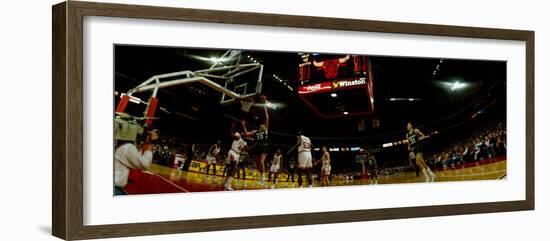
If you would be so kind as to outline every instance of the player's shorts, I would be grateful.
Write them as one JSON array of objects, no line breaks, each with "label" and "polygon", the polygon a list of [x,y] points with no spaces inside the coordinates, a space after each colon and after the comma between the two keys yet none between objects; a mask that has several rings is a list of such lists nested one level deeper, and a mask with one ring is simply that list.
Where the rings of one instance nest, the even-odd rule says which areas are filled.
[{"label": "player's shorts", "polygon": [[416,145],[416,146],[412,148],[412,150],[416,156],[417,155],[420,153],[423,153],[423,150],[422,145]]},{"label": "player's shorts", "polygon": [[229,162],[235,162],[239,163],[240,159],[240,154],[239,154],[236,152],[232,150],[229,150],[227,160],[228,158]]},{"label": "player's shorts", "polygon": [[269,144],[265,143],[263,144],[257,144],[255,148],[254,149],[254,153],[259,154],[257,155],[263,154],[267,155],[269,151]]},{"label": "player's shorts", "polygon": [[331,167],[330,165],[323,165],[322,168],[322,170],[321,170],[323,174],[328,175],[330,175]]},{"label": "player's shorts", "polygon": [[302,169],[311,168],[312,168],[312,157],[311,152],[307,152],[305,151],[303,152],[299,152],[298,157],[298,168]]},{"label": "player's shorts", "polygon": [[268,154],[269,150],[269,144],[265,143],[267,144],[264,144],[260,145],[261,150],[261,154]]},{"label": "player's shorts", "polygon": [[367,168],[368,173],[374,175],[376,175],[377,171],[376,169],[377,169],[375,165],[368,165]]},{"label": "player's shorts", "polygon": [[245,159],[241,157],[238,163],[237,162],[237,167],[240,168],[245,168],[245,163],[246,165]]},{"label": "player's shorts", "polygon": [[216,158],[210,155],[207,155],[206,158],[206,162],[208,165],[215,164],[216,164]]},{"label": "player's shorts", "polygon": [[248,155],[246,154],[241,154],[238,161],[237,166],[237,167],[242,168],[244,168],[246,163],[246,158],[248,158]]},{"label": "player's shorts", "polygon": [[273,173],[279,172],[280,166],[281,165],[272,165],[270,169],[270,172],[275,172]]}]

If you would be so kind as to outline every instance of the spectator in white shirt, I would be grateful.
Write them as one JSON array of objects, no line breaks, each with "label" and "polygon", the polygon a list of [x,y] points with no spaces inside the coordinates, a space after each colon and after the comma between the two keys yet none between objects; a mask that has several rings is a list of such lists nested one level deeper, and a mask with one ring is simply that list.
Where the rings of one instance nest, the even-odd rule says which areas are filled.
[{"label": "spectator in white shirt", "polygon": [[153,155],[152,151],[154,146],[151,142],[158,139],[158,132],[155,130],[149,132],[145,142],[141,145],[140,150],[131,142],[125,142],[119,143],[115,150],[114,163],[114,177],[115,195],[124,195],[127,193],[122,189],[127,185],[130,169],[148,170],[152,162]]}]

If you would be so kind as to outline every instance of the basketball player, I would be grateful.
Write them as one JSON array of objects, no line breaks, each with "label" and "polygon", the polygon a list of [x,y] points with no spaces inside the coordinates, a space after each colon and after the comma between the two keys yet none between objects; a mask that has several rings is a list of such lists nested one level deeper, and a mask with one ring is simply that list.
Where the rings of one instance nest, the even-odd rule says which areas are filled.
[{"label": "basketball player", "polygon": [[273,175],[273,183],[271,187],[273,189],[274,189],[280,168],[282,165],[282,155],[281,150],[279,147],[274,155],[272,163],[270,170],[268,182],[271,178],[272,173]]},{"label": "basketball player", "polygon": [[240,155],[244,148],[246,148],[247,144],[243,139],[239,132],[234,132],[232,136],[233,140],[231,147],[231,148],[228,152],[228,157],[227,157],[230,164],[228,171],[227,177],[224,184],[224,189],[227,191],[233,191],[232,184],[232,180],[234,175],[236,171],[236,166],[240,160]]},{"label": "basketball player", "polygon": [[[246,136],[254,136],[256,141],[258,156],[257,163],[256,163],[259,173],[260,177],[259,178],[259,182],[260,186],[264,185],[265,160],[267,156],[269,149],[268,137],[269,117],[268,111],[266,105],[264,105],[264,123],[260,125],[259,129],[248,132],[246,128],[246,123],[242,123],[243,125],[243,134]],[[262,95],[261,99],[265,104],[266,97]]]},{"label": "basketball player", "polygon": [[209,169],[212,164],[213,167],[213,171],[212,169],[213,176],[213,180],[215,183],[216,179],[216,165],[218,157],[218,155],[221,149],[221,143],[222,142],[218,141],[216,143],[211,146],[205,159],[206,161],[206,172],[205,170],[206,175],[205,180],[208,180],[209,175],[208,174]]},{"label": "basketball player", "polygon": [[417,164],[416,163],[416,156],[413,151],[410,151],[409,149],[409,161],[410,165],[414,168],[416,175],[416,177],[419,177],[420,170]]},{"label": "basketball player", "polygon": [[375,157],[369,152],[367,152],[367,166],[369,177],[369,184],[378,184],[377,165],[377,163]]},{"label": "basketball player", "polygon": [[330,160],[330,155],[326,146],[323,146],[322,149],[323,154],[321,158],[322,165],[321,172],[321,184],[322,186],[326,186],[330,185],[329,178],[331,169]]},{"label": "basketball player", "polygon": [[[246,164],[248,160],[248,153],[247,149],[249,148],[244,148],[241,153],[239,162],[238,162],[236,167],[237,169],[236,171],[238,180],[239,179],[243,181],[241,185],[243,189],[246,188]],[[241,178],[241,171],[242,173],[242,180]]]},{"label": "basketball player", "polygon": [[246,125],[246,119],[248,118],[250,110],[255,101],[254,100],[252,97],[246,97],[248,98],[243,98],[239,99],[239,101],[241,105],[241,113],[240,111],[241,124],[243,128],[244,129]]},{"label": "basketball player", "polygon": [[[230,160],[229,156],[225,156],[224,163],[225,165],[223,169],[222,178],[224,180],[229,176],[231,164],[231,160]],[[230,135],[232,139],[233,137],[233,136],[236,131],[237,122],[233,122],[231,125],[230,129],[229,133],[230,131],[229,137]]]},{"label": "basketball player", "polygon": [[433,182],[435,175],[426,164],[423,158],[423,150],[421,142],[426,136],[421,132],[417,129],[414,128],[410,121],[407,125],[407,131],[406,136],[409,150],[415,154],[416,159],[416,163],[425,177],[425,182]]},{"label": "basketball player", "polygon": [[285,186],[288,187],[288,183],[291,178],[292,180],[292,187],[294,187],[294,183],[295,181],[294,176],[296,168],[296,161],[294,157],[291,157],[289,162],[288,163],[287,177]]},{"label": "basketball player", "polygon": [[302,187],[303,180],[302,179],[302,173],[305,172],[306,174],[308,185],[310,187],[312,187],[313,183],[311,172],[312,166],[312,156],[311,152],[312,144],[309,138],[303,135],[303,131],[299,131],[297,138],[297,143],[288,151],[287,155],[291,153],[297,146],[298,150],[298,167],[297,165],[298,183],[299,187]]}]

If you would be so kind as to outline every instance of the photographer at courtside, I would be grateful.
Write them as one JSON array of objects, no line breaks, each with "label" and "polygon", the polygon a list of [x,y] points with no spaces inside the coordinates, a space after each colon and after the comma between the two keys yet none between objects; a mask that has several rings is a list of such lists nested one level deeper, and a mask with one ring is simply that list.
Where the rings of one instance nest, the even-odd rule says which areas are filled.
[{"label": "photographer at courtside", "polygon": [[139,148],[135,146],[135,141],[129,140],[117,140],[114,159],[114,195],[127,195],[123,188],[127,185],[130,169],[144,170],[148,170],[153,160],[153,144],[159,137],[158,130],[152,130],[145,133],[144,138]]}]

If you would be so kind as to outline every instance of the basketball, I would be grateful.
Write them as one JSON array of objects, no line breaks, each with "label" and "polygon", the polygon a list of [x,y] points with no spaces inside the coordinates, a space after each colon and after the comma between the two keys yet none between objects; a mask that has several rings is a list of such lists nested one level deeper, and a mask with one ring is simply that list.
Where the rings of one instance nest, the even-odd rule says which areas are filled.
[{"label": "basketball", "polygon": [[260,98],[260,102],[265,103],[267,100],[267,96],[265,95],[261,95]]}]

